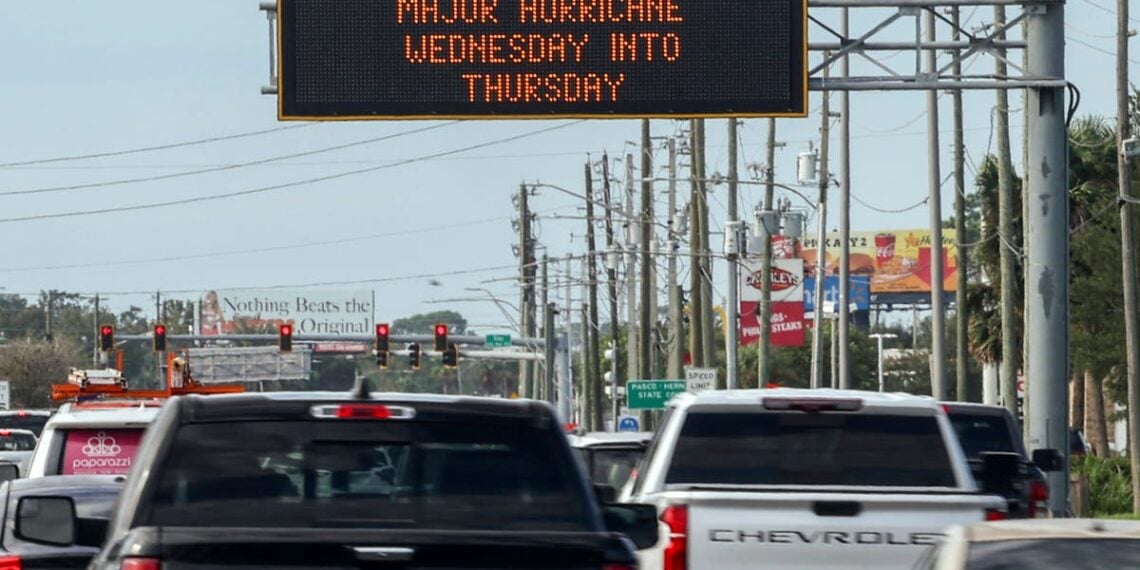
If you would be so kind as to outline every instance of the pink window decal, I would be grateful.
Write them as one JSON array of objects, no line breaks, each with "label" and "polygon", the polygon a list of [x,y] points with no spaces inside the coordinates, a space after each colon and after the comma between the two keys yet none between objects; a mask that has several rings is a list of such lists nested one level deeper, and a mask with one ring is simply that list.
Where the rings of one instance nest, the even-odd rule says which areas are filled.
[{"label": "pink window decal", "polygon": [[60,474],[127,474],[144,431],[140,429],[90,429],[90,430],[69,430],[65,442]]}]

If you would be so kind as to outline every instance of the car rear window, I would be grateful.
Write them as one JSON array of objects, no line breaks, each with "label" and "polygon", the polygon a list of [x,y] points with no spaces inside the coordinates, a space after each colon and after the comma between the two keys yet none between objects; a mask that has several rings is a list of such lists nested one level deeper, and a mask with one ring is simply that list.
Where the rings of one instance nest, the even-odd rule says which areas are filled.
[{"label": "car rear window", "polygon": [[1014,540],[974,543],[970,545],[966,569],[971,570],[1003,570],[1015,568],[1031,568],[1035,570],[1070,570],[1077,569],[1104,570],[1140,567],[1140,539],[1068,539],[1050,538],[1046,539]]},{"label": "car rear window", "polygon": [[13,432],[4,429],[0,429],[0,451],[29,451],[33,450],[36,444],[36,440],[35,436],[29,433]]},{"label": "car rear window", "polygon": [[16,413],[0,414],[0,429],[22,429],[31,431],[38,437],[42,432],[43,428],[50,417],[45,414],[22,414]]},{"label": "car rear window", "polygon": [[594,483],[607,485],[619,490],[624,486],[642,453],[642,449],[623,449],[585,448],[580,451],[591,472],[591,478]]},{"label": "car rear window", "polygon": [[90,475],[94,474],[121,475],[129,472],[139,443],[144,433],[142,428],[107,428],[105,429],[77,429],[67,430],[64,436],[63,450],[60,463],[59,473],[65,475]]},{"label": "car rear window", "polygon": [[982,452],[1018,452],[1008,426],[1003,418],[990,415],[981,415],[955,412],[948,415],[956,432],[964,452],[969,459],[979,459]]},{"label": "car rear window", "polygon": [[936,418],[932,416],[827,413],[721,412],[691,410],[685,419],[666,477],[666,484],[829,485],[928,487],[955,487],[956,481]]},{"label": "car rear window", "polygon": [[421,524],[438,529],[592,530],[592,515],[572,456],[553,444],[557,439],[530,424],[506,425],[396,421],[265,421],[259,422],[189,424],[180,428],[159,471],[147,524],[189,526],[416,528]]}]

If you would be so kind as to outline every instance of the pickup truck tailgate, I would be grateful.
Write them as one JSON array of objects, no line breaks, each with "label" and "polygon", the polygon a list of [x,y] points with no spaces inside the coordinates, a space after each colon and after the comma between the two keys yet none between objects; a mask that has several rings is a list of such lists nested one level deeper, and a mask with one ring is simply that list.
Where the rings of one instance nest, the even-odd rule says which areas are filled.
[{"label": "pickup truck tailgate", "polygon": [[827,569],[840,564],[845,568],[910,568],[929,546],[938,542],[947,527],[984,520],[986,507],[1000,504],[1000,499],[968,494],[903,494],[791,492],[707,492],[693,491],[682,501],[688,505],[688,541],[690,570],[713,569],[722,570],[764,568]]}]

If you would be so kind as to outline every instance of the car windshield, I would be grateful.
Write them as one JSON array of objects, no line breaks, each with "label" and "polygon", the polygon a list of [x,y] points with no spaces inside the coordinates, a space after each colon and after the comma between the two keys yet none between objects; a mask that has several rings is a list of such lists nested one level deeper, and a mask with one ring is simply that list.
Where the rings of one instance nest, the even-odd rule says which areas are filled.
[{"label": "car windshield", "polygon": [[1127,568],[1140,568],[1140,540],[1132,539],[1064,539],[1051,538],[973,543],[969,549],[967,570],[1006,570],[1023,568],[1037,570],[1117,570]]},{"label": "car windshield", "polygon": [[955,412],[948,415],[958,437],[964,452],[969,459],[978,459],[981,453],[988,452],[1019,452],[1004,418],[997,416]]},{"label": "car windshield", "polygon": [[29,451],[33,450],[36,444],[36,440],[35,436],[29,433],[15,432],[11,432],[7,430],[0,430],[0,451]]},{"label": "car windshield", "polygon": [[666,478],[666,484],[731,484],[901,486],[910,487],[952,487],[957,485],[936,417],[875,414],[729,412],[693,411],[686,417]]},{"label": "car windshield", "polygon": [[551,448],[550,439],[522,426],[417,422],[258,422],[191,424],[180,429],[165,460],[161,464],[149,524],[188,526],[229,525],[279,527],[415,528],[422,525],[442,529],[587,530],[591,528],[584,488],[574,480],[568,457]]}]

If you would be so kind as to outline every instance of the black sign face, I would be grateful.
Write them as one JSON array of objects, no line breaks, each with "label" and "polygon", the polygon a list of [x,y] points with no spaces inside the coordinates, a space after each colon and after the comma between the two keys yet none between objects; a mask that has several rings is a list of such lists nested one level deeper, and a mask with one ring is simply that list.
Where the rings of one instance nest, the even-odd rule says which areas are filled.
[{"label": "black sign face", "polygon": [[746,117],[807,116],[806,0],[278,0],[279,76],[279,119],[521,118]]}]

